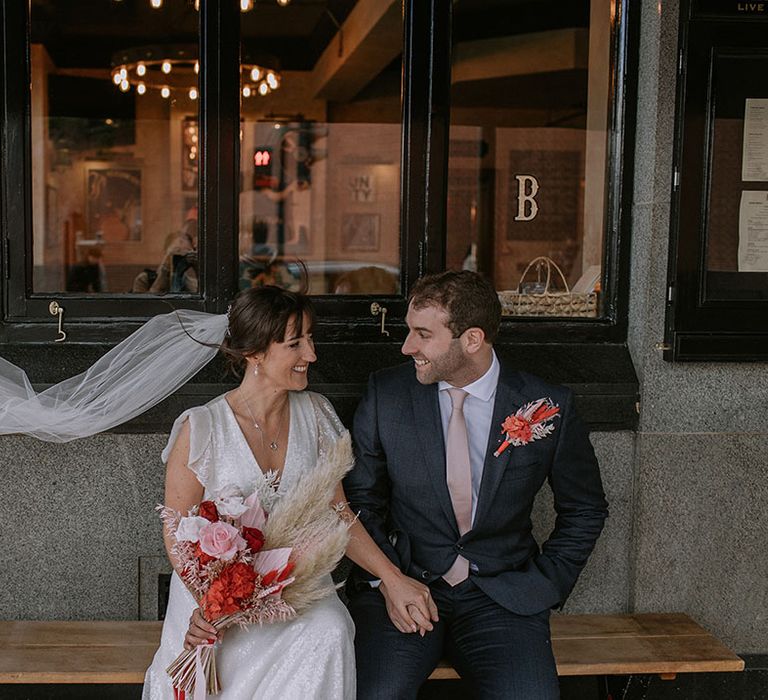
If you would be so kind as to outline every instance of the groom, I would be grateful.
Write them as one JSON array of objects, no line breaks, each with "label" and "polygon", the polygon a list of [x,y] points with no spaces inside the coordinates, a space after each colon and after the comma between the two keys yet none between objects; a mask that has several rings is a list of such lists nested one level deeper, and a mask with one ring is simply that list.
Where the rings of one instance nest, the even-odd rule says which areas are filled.
[{"label": "groom", "polygon": [[[549,631],[549,609],[563,605],[585,564],[602,529],[607,510],[597,462],[585,428],[575,414],[571,392],[500,363],[493,349],[502,311],[494,289],[481,275],[463,270],[419,279],[411,293],[406,320],[410,331],[401,351],[412,361],[374,373],[354,418],[356,465],[345,481],[346,497],[377,544],[414,583],[409,594],[381,586],[359,569],[350,592],[350,610],[356,625],[358,696],[361,700],[414,698],[441,657],[447,656],[480,698],[557,699],[559,690]],[[555,528],[541,549],[531,534],[531,511],[535,496],[546,480],[551,487],[557,514]],[[411,633],[398,632],[387,610],[408,611]]]}]

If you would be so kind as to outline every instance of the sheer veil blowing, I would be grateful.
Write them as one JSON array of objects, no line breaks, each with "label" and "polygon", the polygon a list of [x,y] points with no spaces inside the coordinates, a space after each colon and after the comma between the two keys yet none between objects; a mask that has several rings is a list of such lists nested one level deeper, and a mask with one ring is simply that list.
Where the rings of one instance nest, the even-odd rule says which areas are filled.
[{"label": "sheer veil blowing", "polygon": [[215,315],[195,311],[181,310],[153,318],[103,356],[85,372],[36,393],[24,370],[0,357],[0,434],[25,434],[48,442],[65,442],[99,433],[134,418],[166,398],[191,378],[216,355],[218,346],[224,338],[228,323],[227,314]]}]

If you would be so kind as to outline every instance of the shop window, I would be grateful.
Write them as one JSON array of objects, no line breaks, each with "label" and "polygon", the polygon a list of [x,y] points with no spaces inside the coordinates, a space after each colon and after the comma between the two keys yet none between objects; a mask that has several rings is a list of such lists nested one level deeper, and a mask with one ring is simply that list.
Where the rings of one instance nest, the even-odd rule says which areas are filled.
[{"label": "shop window", "polygon": [[[265,283],[297,288],[305,268],[322,323],[352,325],[356,339],[394,341],[403,329],[404,301],[415,277],[444,269],[473,268],[494,279],[508,315],[523,320],[536,315],[552,322],[525,325],[531,338],[562,329],[570,342],[625,340],[627,244],[619,245],[630,187],[621,174],[631,160],[632,145],[623,141],[632,98],[623,77],[631,71],[625,2],[586,0],[552,11],[549,3],[521,2],[512,13],[502,3],[341,0],[322,2],[197,3],[189,0],[76,2],[33,0],[5,5],[4,125],[5,267],[5,316],[0,339],[50,340],[49,302],[59,301],[70,323],[84,322],[69,340],[112,340],[125,334],[125,326],[175,305],[222,311],[237,290]],[[388,307],[387,330],[372,313],[372,297]],[[14,58],[27,55],[32,94]]]},{"label": "shop window", "polygon": [[199,66],[198,38],[199,14],[191,3],[112,2],[95,3],[32,1],[30,18],[31,110],[31,219],[32,293],[54,295],[158,294],[173,293],[199,295],[198,262]]},{"label": "shop window", "polygon": [[[354,3],[317,3],[309,7],[295,3],[281,8],[262,2],[241,16],[241,53],[243,60],[260,64],[249,73],[250,82],[241,89],[241,100],[238,288],[270,284],[297,288],[306,270],[312,295],[394,295],[400,293],[400,202],[401,102],[403,21],[401,4],[393,0],[364,1]],[[265,49],[265,26],[273,39]]]},{"label": "shop window", "polygon": [[616,3],[611,0],[583,0],[561,4],[525,2],[516,4],[513,12],[503,4],[476,3],[471,0],[458,0],[454,5],[447,216],[446,267],[480,270],[495,282],[506,315],[581,318],[595,318],[605,315],[600,293],[604,288],[608,212],[607,185],[611,169],[609,139],[615,90],[611,83],[617,33]]}]

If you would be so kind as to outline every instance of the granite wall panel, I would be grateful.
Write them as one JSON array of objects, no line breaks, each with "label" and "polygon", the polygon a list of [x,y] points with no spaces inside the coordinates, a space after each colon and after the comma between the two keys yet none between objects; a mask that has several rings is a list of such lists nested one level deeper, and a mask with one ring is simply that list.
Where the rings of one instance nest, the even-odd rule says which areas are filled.
[{"label": "granite wall panel", "polygon": [[636,552],[632,609],[636,611],[686,611],[740,653],[765,653],[768,634],[768,549],[764,544],[768,521],[768,435],[652,433],[638,436],[638,478],[634,540]]}]

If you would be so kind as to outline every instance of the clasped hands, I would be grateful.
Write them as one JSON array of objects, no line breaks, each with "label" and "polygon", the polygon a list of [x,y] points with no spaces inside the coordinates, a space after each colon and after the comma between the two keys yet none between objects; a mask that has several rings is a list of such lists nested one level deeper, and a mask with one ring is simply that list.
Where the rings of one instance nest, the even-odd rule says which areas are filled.
[{"label": "clasped hands", "polygon": [[[433,629],[433,623],[439,621],[438,610],[427,586],[397,571],[382,580],[379,589],[385,599],[387,611],[391,621],[401,633],[419,633],[422,637]],[[218,630],[204,618],[199,608],[195,608],[190,618],[190,623],[184,639],[184,649],[189,650],[201,644],[214,643],[222,638],[224,630]]]},{"label": "clasped hands", "polygon": [[433,631],[433,622],[439,622],[438,611],[428,587],[398,571],[382,579],[379,589],[385,599],[387,611],[391,621],[401,633],[419,633],[422,637],[428,632]]}]

